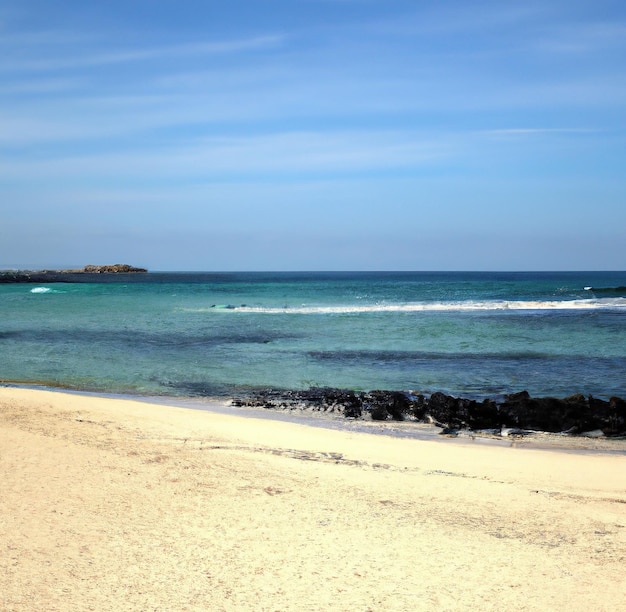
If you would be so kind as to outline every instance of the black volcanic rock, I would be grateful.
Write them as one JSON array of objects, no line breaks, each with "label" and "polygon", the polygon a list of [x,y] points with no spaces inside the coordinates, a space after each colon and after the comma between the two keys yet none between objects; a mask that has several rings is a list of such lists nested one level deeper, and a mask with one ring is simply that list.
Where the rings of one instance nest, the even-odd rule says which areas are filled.
[{"label": "black volcanic rock", "polygon": [[394,420],[399,421],[403,421],[411,413],[411,404],[406,394],[395,391],[386,391],[376,390],[368,393],[366,397],[366,402],[370,407],[370,412],[374,420],[384,420],[390,417]]},{"label": "black volcanic rock", "polygon": [[370,408],[370,415],[372,419],[378,421],[387,420],[389,416],[386,406],[378,404]]},{"label": "black volcanic rock", "polygon": [[602,430],[605,435],[612,436],[623,435],[626,431],[626,401],[618,397],[611,397],[608,402],[589,396],[589,410],[585,415],[584,425],[580,431],[590,431],[596,429]]},{"label": "black volcanic rock", "polygon": [[330,388],[314,388],[306,390],[262,390],[232,401],[235,406],[260,406],[276,409],[297,409],[338,412],[349,418],[362,418],[367,415],[373,420],[410,420],[435,423],[446,431],[511,429],[517,431],[529,430],[578,434],[591,431],[598,431],[607,436],[626,436],[626,401],[614,396],[607,401],[578,394],[561,399],[552,397],[531,397],[527,391],[506,395],[501,403],[489,398],[480,401],[435,392],[429,397],[408,392],[378,390],[363,392]]},{"label": "black volcanic rock", "polygon": [[507,396],[505,401],[499,407],[501,419],[507,427],[516,427],[526,429],[554,432],[569,430],[574,425],[568,412],[566,402],[551,397],[539,398],[531,398],[527,391]]}]

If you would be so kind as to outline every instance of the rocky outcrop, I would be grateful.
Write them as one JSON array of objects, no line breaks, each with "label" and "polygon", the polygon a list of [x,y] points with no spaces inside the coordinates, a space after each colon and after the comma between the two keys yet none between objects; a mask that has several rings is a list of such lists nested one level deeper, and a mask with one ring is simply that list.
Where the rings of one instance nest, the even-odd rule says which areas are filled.
[{"label": "rocky outcrop", "polygon": [[608,401],[580,394],[561,399],[549,397],[533,398],[525,391],[507,396],[505,401],[499,407],[500,416],[511,426],[523,427],[529,429],[556,432],[562,431],[578,434],[598,429],[610,436],[626,434],[626,403],[622,398],[613,397]]},{"label": "rocky outcrop", "polygon": [[32,271],[27,270],[13,271],[0,271],[0,283],[39,283],[62,282],[92,282],[98,278],[98,275],[109,275],[130,274],[147,273],[148,269],[131,266],[127,264],[115,264],[111,265],[88,265],[81,269],[46,270]]},{"label": "rocky outcrop", "polygon": [[436,424],[446,431],[467,430],[527,431],[563,432],[572,435],[581,435],[626,436],[626,401],[614,396],[608,401],[580,394],[570,396],[562,399],[550,397],[533,398],[527,391],[507,395],[499,401],[487,398],[481,401],[453,396],[438,392],[429,396],[407,392],[377,390],[366,392],[359,392],[329,388],[315,388],[306,390],[262,390],[234,400],[233,404],[239,406],[252,406],[276,409],[299,409],[338,413],[348,418],[361,418],[368,417],[374,420],[411,420]]},{"label": "rocky outcrop", "polygon": [[112,273],[116,274],[121,273],[146,273],[148,269],[134,267],[127,264],[115,264],[111,265],[87,265],[82,270],[83,273],[109,274]]},{"label": "rocky outcrop", "polygon": [[497,405],[494,400],[486,399],[481,402],[464,398],[459,398],[436,392],[424,401],[422,409],[425,416],[444,427],[452,429],[469,429],[473,430],[495,428],[502,424]]}]

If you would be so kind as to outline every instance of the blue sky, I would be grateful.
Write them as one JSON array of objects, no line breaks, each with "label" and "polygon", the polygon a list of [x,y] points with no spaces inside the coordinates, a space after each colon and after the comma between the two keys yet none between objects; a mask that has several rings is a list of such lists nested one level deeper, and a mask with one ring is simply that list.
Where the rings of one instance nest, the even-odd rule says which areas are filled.
[{"label": "blue sky", "polygon": [[0,268],[73,266],[94,263],[126,262],[156,270],[491,270],[626,269],[626,6],[622,2],[557,0],[496,2],[375,0],[246,0],[228,3],[209,0],[0,1]]}]

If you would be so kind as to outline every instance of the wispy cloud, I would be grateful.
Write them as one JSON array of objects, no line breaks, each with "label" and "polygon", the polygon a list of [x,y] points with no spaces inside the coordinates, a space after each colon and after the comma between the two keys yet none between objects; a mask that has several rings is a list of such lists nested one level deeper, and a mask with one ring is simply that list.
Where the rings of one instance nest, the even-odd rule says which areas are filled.
[{"label": "wispy cloud", "polygon": [[62,47],[72,45],[82,45],[95,42],[93,36],[72,30],[62,30],[58,29],[50,30],[27,30],[11,31],[8,26],[2,27],[2,23],[0,20],[0,48],[5,48],[10,47],[20,49],[24,49],[36,47],[40,48],[55,47]]},{"label": "wispy cloud", "polygon": [[599,132],[600,130],[589,128],[574,128],[568,127],[558,128],[537,127],[533,128],[502,128],[478,131],[479,134],[498,136],[510,136],[514,137],[521,136],[543,136],[548,135],[571,134],[575,135],[580,134],[590,134]]},{"label": "wispy cloud", "polygon": [[593,21],[591,22],[547,25],[538,29],[536,37],[530,41],[530,45],[540,51],[561,54],[580,54],[608,50],[620,47],[626,48],[626,21],[609,22],[603,21]]},{"label": "wispy cloud", "polygon": [[[85,146],[109,146],[117,139],[116,148],[124,150],[133,139],[150,138],[176,148],[182,146],[190,136],[248,133],[268,133],[276,130],[276,123],[293,122],[302,133],[309,129],[319,131],[320,122],[327,124],[324,131],[342,133],[350,126],[364,133],[371,132],[373,138],[385,128],[416,130],[415,119],[410,128],[401,119],[421,112],[444,118],[449,132],[455,124],[461,129],[476,112],[493,111],[512,113],[524,110],[540,113],[548,109],[572,110],[598,108],[619,110],[626,101],[626,82],[602,76],[585,78],[506,83],[489,81],[473,81],[460,75],[457,82],[437,81],[433,75],[418,82],[393,78],[367,81],[334,78],[309,80],[291,71],[246,71],[187,73],[165,77],[158,75],[154,83],[144,82],[145,90],[124,94],[83,90],[81,80],[30,80],[0,85],[0,92],[54,93],[54,96],[31,96],[28,102],[18,105],[8,96],[0,105],[0,145],[22,148],[40,143],[65,144],[82,141]],[[470,130],[493,129],[492,135],[511,136],[584,132],[610,128],[602,115],[586,115],[575,118],[535,117],[522,121],[506,116],[499,120],[489,117],[472,120]],[[422,132],[441,130],[433,121],[417,123]]]},{"label": "wispy cloud", "polygon": [[434,139],[428,136],[401,132],[371,132],[287,132],[248,137],[225,137],[200,139],[176,146],[158,149],[133,149],[111,153],[82,154],[78,156],[56,156],[49,159],[31,160],[23,165],[19,160],[7,161],[0,166],[0,175],[9,178],[27,177],[32,171],[38,176],[51,178],[63,176],[72,177],[98,176],[133,177],[143,180],[165,178],[214,180],[224,176],[284,175],[317,173],[338,174],[357,172],[374,172],[428,165],[447,156],[449,146],[445,139]]},{"label": "wispy cloud", "polygon": [[143,61],[166,58],[182,58],[192,56],[214,55],[246,52],[277,47],[286,39],[283,35],[274,34],[241,39],[205,42],[198,42],[150,47],[91,53],[87,50],[84,54],[69,57],[45,58],[38,57],[33,59],[9,60],[0,61],[0,70],[14,72],[55,70],[90,67]]},{"label": "wispy cloud", "polygon": [[0,165],[0,177],[10,182],[27,180],[34,175],[48,182],[113,180],[153,186],[169,182],[217,182],[227,180],[290,180],[301,181],[324,176],[331,180],[357,176],[370,178],[374,176],[438,175],[442,172],[471,171],[493,174],[495,167],[514,169],[522,159],[535,166],[557,154],[561,159],[581,147],[590,152],[588,138],[599,132],[593,128],[506,127],[498,129],[449,131],[435,130],[349,130],[283,131],[255,135],[198,137],[189,136],[167,143],[118,143],[114,150],[86,149],[79,152],[42,152],[35,158],[6,157]]},{"label": "wispy cloud", "polygon": [[83,83],[83,79],[73,78],[45,78],[43,79],[32,79],[24,80],[20,79],[13,82],[6,82],[0,85],[0,94],[9,95],[32,94],[47,94],[63,92],[67,92],[78,89]]},{"label": "wispy cloud", "polygon": [[473,3],[425,4],[417,10],[408,11],[400,18],[389,18],[381,21],[373,22],[368,26],[370,31],[394,35],[412,35],[437,36],[458,35],[462,33],[476,33],[494,30],[499,31],[513,27],[517,28],[522,24],[527,24],[546,14],[546,9],[537,5],[513,6],[509,4],[501,3],[493,4],[488,7],[480,7]]}]

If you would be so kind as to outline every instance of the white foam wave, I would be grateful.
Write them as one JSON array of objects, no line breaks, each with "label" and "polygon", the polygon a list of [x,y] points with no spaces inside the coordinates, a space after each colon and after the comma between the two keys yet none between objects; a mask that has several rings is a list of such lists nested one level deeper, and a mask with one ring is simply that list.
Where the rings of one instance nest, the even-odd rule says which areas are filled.
[{"label": "white foam wave", "polygon": [[[311,306],[305,305],[293,307],[286,306],[280,307],[245,306],[222,308],[221,311],[270,314],[344,314],[377,313],[441,312],[510,311],[546,311],[569,310],[613,310],[626,311],[626,298],[608,298],[606,299],[590,299],[542,301],[525,300],[527,301],[501,300],[450,302],[424,302],[401,304],[346,305],[330,306]],[[200,309],[204,311],[215,310],[214,308]]]},{"label": "white foam wave", "polygon": [[30,292],[35,294],[39,294],[50,293],[54,290],[48,287],[36,287],[32,289],[31,288]]}]

